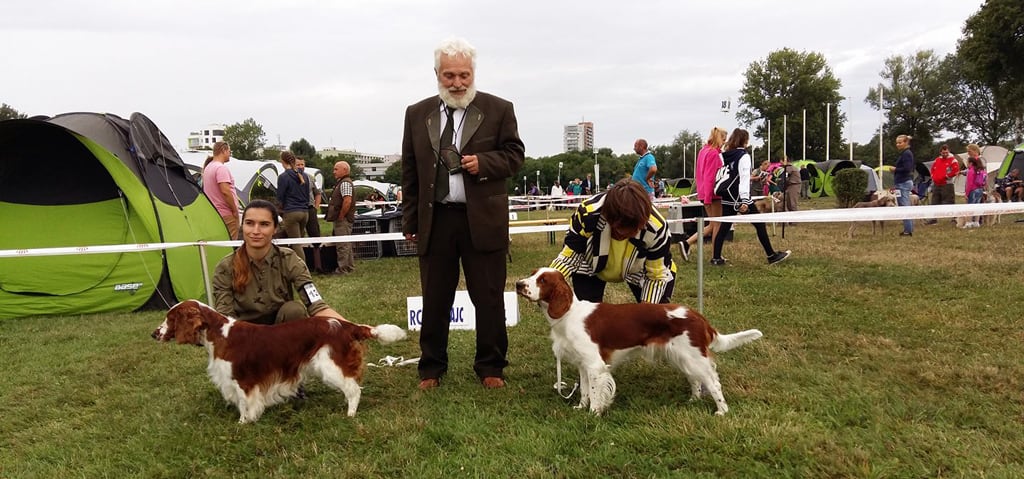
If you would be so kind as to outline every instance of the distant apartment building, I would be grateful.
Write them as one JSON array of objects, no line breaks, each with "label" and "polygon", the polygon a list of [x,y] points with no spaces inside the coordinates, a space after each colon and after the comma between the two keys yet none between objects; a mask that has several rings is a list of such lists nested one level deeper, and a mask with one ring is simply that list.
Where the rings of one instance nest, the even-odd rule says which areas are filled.
[{"label": "distant apartment building", "polygon": [[188,140],[188,150],[212,149],[214,144],[223,139],[225,127],[223,124],[211,124],[200,130],[189,133]]},{"label": "distant apartment building", "polygon": [[594,148],[594,128],[592,122],[581,122],[575,125],[567,125],[564,127],[563,140],[565,152],[574,151],[592,151]]},{"label": "distant apartment building", "polygon": [[318,151],[321,157],[326,158],[341,156],[349,157],[349,162],[360,167],[368,180],[382,181],[385,172],[391,165],[400,160],[401,155],[397,154],[384,155],[359,152],[354,150],[345,149],[341,149],[334,147],[327,147]]}]

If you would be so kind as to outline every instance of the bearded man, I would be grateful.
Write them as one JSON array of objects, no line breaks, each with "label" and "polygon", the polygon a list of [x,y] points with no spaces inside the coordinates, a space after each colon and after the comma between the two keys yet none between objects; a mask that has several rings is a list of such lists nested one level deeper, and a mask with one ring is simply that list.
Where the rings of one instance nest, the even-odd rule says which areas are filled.
[{"label": "bearded man", "polygon": [[512,103],[474,88],[476,49],[463,39],[449,39],[434,51],[434,67],[439,94],[409,106],[406,110],[402,151],[403,231],[407,240],[417,242],[423,303],[420,341],[421,357],[418,364],[419,388],[425,390],[437,387],[448,368],[449,315],[460,276],[460,260],[466,279],[466,286],[476,311],[476,347],[474,371],[486,388],[503,388],[508,344],[503,296],[506,278],[506,257],[509,245],[508,198],[505,181],[516,174],[524,162],[524,145],[520,138]]}]

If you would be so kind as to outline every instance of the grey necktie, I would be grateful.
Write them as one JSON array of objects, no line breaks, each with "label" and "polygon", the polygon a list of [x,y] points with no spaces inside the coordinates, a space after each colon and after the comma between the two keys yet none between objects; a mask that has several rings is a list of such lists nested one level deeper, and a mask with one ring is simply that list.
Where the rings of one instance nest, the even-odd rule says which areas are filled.
[{"label": "grey necktie", "polygon": [[[437,167],[435,195],[435,200],[439,202],[443,200],[449,193],[449,176],[446,164],[442,161],[437,161]],[[446,120],[447,120],[441,135],[439,146],[440,150],[453,146],[454,130],[454,124],[453,113],[454,109],[445,106]]]}]

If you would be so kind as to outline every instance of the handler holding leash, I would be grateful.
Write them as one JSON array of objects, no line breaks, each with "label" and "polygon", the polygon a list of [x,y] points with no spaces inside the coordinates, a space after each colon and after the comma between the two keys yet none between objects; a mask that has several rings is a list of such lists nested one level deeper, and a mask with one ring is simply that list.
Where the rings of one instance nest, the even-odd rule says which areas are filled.
[{"label": "handler holding leash", "polygon": [[644,187],[629,177],[618,182],[606,191],[583,201],[572,216],[561,253],[549,265],[571,280],[577,299],[601,303],[607,282],[626,282],[637,302],[669,303],[674,287],[676,266],[671,257],[669,229],[664,217],[654,208]]},{"label": "handler holding leash", "polygon": [[[212,281],[215,311],[242,321],[264,324],[274,324],[315,315],[345,319],[325,303],[312,281],[311,275],[303,260],[298,257],[292,249],[279,247],[271,242],[279,223],[277,208],[266,200],[253,200],[243,209],[241,233],[244,244],[233,253],[225,257],[217,264]],[[297,291],[300,300],[294,300]]]}]

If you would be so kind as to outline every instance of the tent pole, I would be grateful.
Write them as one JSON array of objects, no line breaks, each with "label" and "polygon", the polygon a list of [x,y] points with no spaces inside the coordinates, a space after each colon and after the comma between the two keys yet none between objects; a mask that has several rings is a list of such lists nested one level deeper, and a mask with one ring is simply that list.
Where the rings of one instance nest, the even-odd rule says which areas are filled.
[{"label": "tent pole", "polygon": [[214,306],[214,302],[212,294],[212,287],[209,276],[208,264],[206,255],[205,242],[200,242],[198,245],[202,269],[203,280],[205,285],[207,300],[207,304],[212,307]]}]

